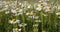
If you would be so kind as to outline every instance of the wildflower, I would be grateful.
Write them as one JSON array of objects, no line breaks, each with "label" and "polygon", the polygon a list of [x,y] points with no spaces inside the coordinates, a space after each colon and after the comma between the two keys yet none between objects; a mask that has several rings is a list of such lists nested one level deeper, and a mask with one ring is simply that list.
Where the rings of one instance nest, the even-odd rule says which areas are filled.
[{"label": "wildflower", "polygon": [[38,1],[41,3],[43,1]]},{"label": "wildflower", "polygon": [[21,32],[21,29],[15,28],[13,28],[13,32]]},{"label": "wildflower", "polygon": [[60,12],[57,12],[56,15],[60,15]]},{"label": "wildflower", "polygon": [[24,7],[23,3],[21,7],[24,8],[25,6]]},{"label": "wildflower", "polygon": [[17,13],[17,11],[13,9],[11,9],[12,14],[13,13]]},{"label": "wildflower", "polygon": [[23,27],[27,26],[27,24],[25,23],[20,23],[24,26]]},{"label": "wildflower", "polygon": [[18,27],[24,27],[28,25],[26,23],[22,23],[18,25],[20,26]]},{"label": "wildflower", "polygon": [[34,19],[38,19],[40,17],[38,16],[34,16]]},{"label": "wildflower", "polygon": [[19,27],[23,27],[23,25],[21,24],[19,24]]},{"label": "wildflower", "polygon": [[19,9],[18,13],[19,11],[20,13],[23,12],[23,9]]},{"label": "wildflower", "polygon": [[41,20],[35,20],[35,22],[41,22]]},{"label": "wildflower", "polygon": [[46,6],[49,4],[47,2],[43,2],[43,5]]},{"label": "wildflower", "polygon": [[24,25],[25,26],[27,26],[26,22]]},{"label": "wildflower", "polygon": [[60,19],[60,16],[59,17]]},{"label": "wildflower", "polygon": [[33,16],[28,16],[29,18],[33,18]]},{"label": "wildflower", "polygon": [[27,12],[26,15],[30,15],[30,12]]},{"label": "wildflower", "polygon": [[18,28],[13,28],[13,32],[18,32]]},{"label": "wildflower", "polygon": [[20,20],[14,19],[10,20],[9,19],[9,23],[13,24],[20,23]]},{"label": "wildflower", "polygon": [[8,5],[5,5],[5,7],[8,7]]},{"label": "wildflower", "polygon": [[60,6],[58,6],[58,10],[60,10]]},{"label": "wildflower", "polygon": [[9,14],[11,12],[7,11],[6,10],[5,14]]},{"label": "wildflower", "polygon": [[22,29],[17,30],[20,32],[21,32]]},{"label": "wildflower", "polygon": [[36,16],[38,14],[34,13],[33,16]]},{"label": "wildflower", "polygon": [[47,6],[45,10],[45,12],[50,12],[51,11],[51,7],[49,6]]},{"label": "wildflower", "polygon": [[33,27],[38,26],[38,24],[34,24]]},{"label": "wildflower", "polygon": [[51,7],[50,6],[47,7],[50,11]]},{"label": "wildflower", "polygon": [[44,6],[39,6],[39,8],[44,8]]},{"label": "wildflower", "polygon": [[20,6],[22,3],[19,3]]},{"label": "wildflower", "polygon": [[42,4],[41,5],[37,5],[39,6],[35,9],[39,11],[43,9],[44,7]]},{"label": "wildflower", "polygon": [[16,11],[20,10],[18,9],[20,8],[16,8]]},{"label": "wildflower", "polygon": [[43,16],[48,16],[48,14],[43,14]]},{"label": "wildflower", "polygon": [[40,11],[42,9],[40,8],[36,8],[36,10]]},{"label": "wildflower", "polygon": [[30,5],[26,8],[31,8],[31,5]]}]

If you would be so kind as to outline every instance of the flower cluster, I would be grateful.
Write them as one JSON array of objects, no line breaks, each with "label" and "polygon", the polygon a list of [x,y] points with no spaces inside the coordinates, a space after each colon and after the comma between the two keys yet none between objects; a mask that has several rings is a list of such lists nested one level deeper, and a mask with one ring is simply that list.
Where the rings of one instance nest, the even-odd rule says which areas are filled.
[{"label": "flower cluster", "polygon": [[[1,16],[0,17],[2,17],[5,16],[7,20],[9,20],[9,21],[6,21],[14,27],[12,28],[13,32],[20,32],[21,30],[24,30],[25,31],[24,29],[27,27],[27,31],[28,29],[33,26],[34,29],[37,29],[37,32],[39,27],[38,26],[39,26],[39,24],[42,24],[41,26],[43,27],[41,27],[43,29],[42,32],[46,32],[43,28],[47,28],[45,26],[49,26],[49,22],[51,22],[54,21],[53,23],[54,23],[54,25],[56,24],[54,22],[56,21],[56,23],[57,23],[57,21],[60,21],[59,19],[60,19],[60,5],[59,4],[56,4],[49,2],[49,0],[40,0],[40,1],[38,1],[37,3],[31,3],[27,1],[22,1],[21,3],[20,1],[0,1],[0,14]],[[11,18],[13,18],[12,20]],[[31,25],[30,27],[29,25]],[[51,29],[51,27],[49,27]],[[3,19],[3,18],[0,18]],[[33,30],[36,31],[36,30]],[[15,18],[17,18],[15,19]],[[49,21],[47,22],[47,21]],[[48,23],[46,24],[46,23]],[[50,24],[51,25],[51,23]],[[18,28],[18,27],[20,27]],[[30,32],[32,32],[30,31]],[[2,14],[2,15],[1,15]],[[4,19],[5,19],[5,18]],[[11,19],[11,20],[10,19]],[[53,20],[52,20],[53,19]],[[58,20],[57,19],[58,19]],[[57,24],[58,25],[58,24]],[[32,28],[31,28],[32,29]]]}]

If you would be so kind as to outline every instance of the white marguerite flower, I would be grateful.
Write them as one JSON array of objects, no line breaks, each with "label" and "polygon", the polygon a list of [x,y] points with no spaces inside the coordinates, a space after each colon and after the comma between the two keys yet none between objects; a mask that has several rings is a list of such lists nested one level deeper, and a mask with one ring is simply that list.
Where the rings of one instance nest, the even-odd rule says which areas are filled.
[{"label": "white marguerite flower", "polygon": [[18,27],[24,27],[28,25],[26,23],[22,23],[18,25],[20,26]]},{"label": "white marguerite flower", "polygon": [[20,13],[23,12],[23,9],[19,9],[18,13],[19,11]]},{"label": "white marguerite flower", "polygon": [[26,15],[30,15],[30,12],[27,12]]},{"label": "white marguerite flower", "polygon": [[38,6],[36,9],[36,10],[41,11],[44,7],[44,6],[40,4],[36,5]]},{"label": "white marguerite flower", "polygon": [[24,26],[27,26],[26,22],[25,24],[24,22]]},{"label": "white marguerite flower", "polygon": [[60,19],[60,16],[59,17]]},{"label": "white marguerite flower", "polygon": [[51,11],[51,7],[49,6],[47,6],[43,9],[45,9],[45,12],[50,12]]},{"label": "white marguerite flower", "polygon": [[13,13],[17,13],[17,11],[13,9],[11,9],[12,14]]},{"label": "white marguerite flower", "polygon": [[33,16],[28,16],[29,18],[33,18]]},{"label": "white marguerite flower", "polygon": [[16,28],[13,28],[13,32],[21,32],[21,27],[20,29]]},{"label": "white marguerite flower", "polygon": [[60,15],[60,12],[57,12],[56,15]]},{"label": "white marguerite flower", "polygon": [[19,32],[21,32],[22,29],[18,29]]},{"label": "white marguerite flower", "polygon": [[32,18],[37,19],[39,18],[39,16],[35,16]]},{"label": "white marguerite flower", "polygon": [[31,8],[31,4],[30,6],[29,4],[27,8]]},{"label": "white marguerite flower", "polygon": [[20,6],[22,3],[19,3]]},{"label": "white marguerite flower", "polygon": [[38,24],[34,24],[33,26],[36,27],[34,26],[38,26]]},{"label": "white marguerite flower", "polygon": [[58,10],[60,10],[60,6],[58,6]]},{"label": "white marguerite flower", "polygon": [[41,20],[35,20],[35,22],[41,22]]},{"label": "white marguerite flower", "polygon": [[8,7],[8,5],[5,5],[5,7]]},{"label": "white marguerite flower", "polygon": [[19,24],[19,27],[23,27],[23,25],[21,24]]},{"label": "white marguerite flower", "polygon": [[17,11],[16,12],[15,16],[22,15],[23,14],[23,10],[21,9],[20,9]]},{"label": "white marguerite flower", "polygon": [[41,8],[38,8],[37,6],[36,10],[41,11]]},{"label": "white marguerite flower", "polygon": [[20,23],[20,20],[9,20],[9,23],[12,24]]},{"label": "white marguerite flower", "polygon": [[6,10],[5,14],[9,14],[11,12],[7,11]]}]

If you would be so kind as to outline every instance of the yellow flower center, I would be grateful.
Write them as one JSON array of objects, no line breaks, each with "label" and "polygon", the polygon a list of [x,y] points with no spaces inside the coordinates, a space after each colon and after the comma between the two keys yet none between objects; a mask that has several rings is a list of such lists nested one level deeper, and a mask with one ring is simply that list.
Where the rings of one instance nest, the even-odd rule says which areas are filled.
[{"label": "yellow flower center", "polygon": [[50,11],[51,7],[50,6],[47,7]]},{"label": "yellow flower center", "polygon": [[44,8],[44,6],[39,6],[39,8]]},{"label": "yellow flower center", "polygon": [[35,13],[32,15],[36,16],[38,14]]},{"label": "yellow flower center", "polygon": [[16,8],[16,11],[20,10],[18,9],[20,8]]},{"label": "yellow flower center", "polygon": [[17,19],[12,19],[13,22],[17,21],[15,20]]}]

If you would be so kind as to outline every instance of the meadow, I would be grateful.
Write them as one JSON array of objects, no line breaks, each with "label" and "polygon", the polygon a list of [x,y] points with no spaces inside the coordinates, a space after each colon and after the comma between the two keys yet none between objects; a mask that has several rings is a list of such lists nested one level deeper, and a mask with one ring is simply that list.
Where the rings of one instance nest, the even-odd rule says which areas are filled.
[{"label": "meadow", "polygon": [[59,2],[60,0],[3,0],[1,1],[0,2],[0,32],[60,32],[60,3]]}]

